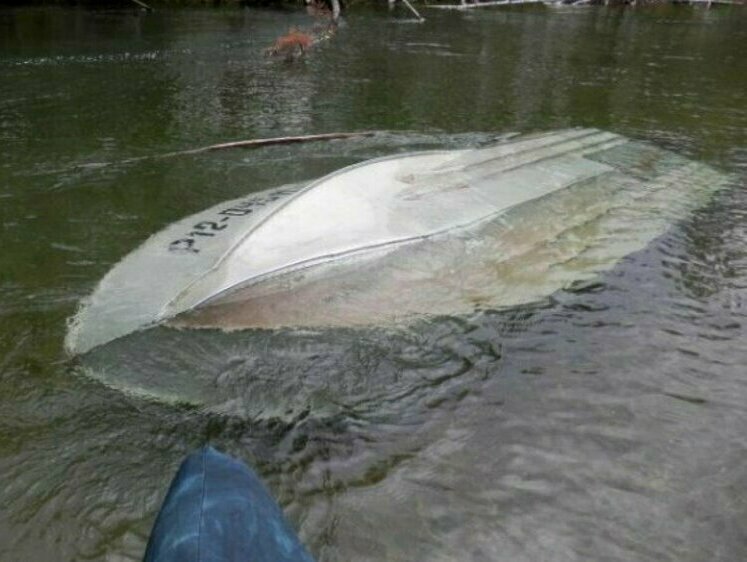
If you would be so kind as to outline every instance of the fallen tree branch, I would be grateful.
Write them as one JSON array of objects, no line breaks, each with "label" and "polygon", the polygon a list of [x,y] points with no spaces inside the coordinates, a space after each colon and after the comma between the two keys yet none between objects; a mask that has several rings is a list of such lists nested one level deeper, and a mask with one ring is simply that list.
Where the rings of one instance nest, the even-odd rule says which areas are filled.
[{"label": "fallen tree branch", "polygon": [[148,11],[153,11],[153,8],[144,2],[140,0],[132,0],[132,2],[133,2],[140,6],[144,9]]},{"label": "fallen tree branch", "polygon": [[192,155],[211,151],[235,148],[256,148],[273,145],[344,139],[373,136],[379,131],[362,131],[360,132],[341,132],[267,138],[236,141],[210,145],[203,147],[148,156],[141,156],[108,163],[91,163],[78,165],[77,168],[96,168],[116,164],[124,164],[153,159],[159,159],[185,155]]},{"label": "fallen tree branch", "polygon": [[465,3],[455,4],[432,4],[427,6],[428,8],[450,10],[465,10],[486,7],[499,6],[516,5],[540,3],[545,3],[546,0],[490,0],[486,1],[480,1],[469,4]]},{"label": "fallen tree branch", "polygon": [[415,15],[419,20],[420,22],[424,22],[426,20],[420,14],[412,5],[409,1],[410,0],[402,0],[402,1]]},{"label": "fallen tree branch", "polygon": [[326,133],[310,135],[292,136],[246,140],[215,144],[200,148],[164,154],[161,157],[204,152],[232,148],[253,148],[281,144],[288,144],[314,141],[331,140],[370,136],[376,135],[376,131],[365,131],[361,132],[350,132]]}]

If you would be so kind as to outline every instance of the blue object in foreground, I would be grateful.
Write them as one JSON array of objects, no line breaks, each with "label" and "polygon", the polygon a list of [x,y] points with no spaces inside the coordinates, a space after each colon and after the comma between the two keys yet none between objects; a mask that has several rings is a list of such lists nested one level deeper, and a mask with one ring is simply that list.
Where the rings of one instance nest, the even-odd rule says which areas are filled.
[{"label": "blue object in foreground", "polygon": [[314,562],[285,519],[281,510],[254,472],[242,463],[207,446],[190,455],[185,459],[173,481],[156,520],[145,554],[144,562]]}]

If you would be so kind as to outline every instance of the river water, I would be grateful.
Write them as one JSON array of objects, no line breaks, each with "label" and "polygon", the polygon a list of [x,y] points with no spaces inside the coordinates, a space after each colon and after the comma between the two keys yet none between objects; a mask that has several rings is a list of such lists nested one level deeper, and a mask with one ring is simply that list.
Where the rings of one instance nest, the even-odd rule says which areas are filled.
[{"label": "river water", "polygon": [[[138,12],[41,8],[0,10],[0,559],[4,561],[138,560],[169,480],[184,454],[206,441],[255,465],[318,560],[602,561],[740,561],[747,550],[747,27],[745,9],[644,8],[639,9],[567,8],[448,13],[429,10],[424,25],[412,22],[406,12],[356,9],[334,37],[294,64],[266,58],[261,52],[292,25],[312,25],[304,12],[239,9]],[[230,333],[160,329],[124,339],[94,361],[70,358],[62,351],[67,320],[108,270],[149,235],[181,217],[246,193],[308,179],[370,157],[415,149],[476,146],[510,132],[528,132],[569,126],[594,126],[651,142],[733,174],[734,184],[594,282],[571,287],[530,305],[427,319],[398,329],[262,330]],[[178,389],[198,377],[210,377],[238,398],[221,412],[192,404],[169,404],[130,395],[100,381],[144,380]],[[120,161],[236,139],[361,129],[385,131],[373,138],[126,162]]]}]

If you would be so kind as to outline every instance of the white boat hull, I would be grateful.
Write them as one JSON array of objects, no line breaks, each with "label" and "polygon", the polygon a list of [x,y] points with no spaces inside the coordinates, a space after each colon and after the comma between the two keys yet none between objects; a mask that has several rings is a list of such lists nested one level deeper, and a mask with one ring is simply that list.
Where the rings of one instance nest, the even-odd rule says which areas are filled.
[{"label": "white boat hull", "polygon": [[345,168],[306,185],[288,187],[216,206],[166,228],[128,256],[107,275],[73,320],[66,344],[69,352],[80,353],[142,328],[166,322],[176,326],[225,328],[352,325],[393,323],[428,314],[460,314],[479,308],[513,305],[535,300],[577,280],[586,278],[608,268],[625,255],[640,248],[676,220],[704,203],[709,195],[727,183],[727,178],[713,169],[626,137],[590,129],[576,129],[518,138],[484,149],[415,153],[382,158]]}]

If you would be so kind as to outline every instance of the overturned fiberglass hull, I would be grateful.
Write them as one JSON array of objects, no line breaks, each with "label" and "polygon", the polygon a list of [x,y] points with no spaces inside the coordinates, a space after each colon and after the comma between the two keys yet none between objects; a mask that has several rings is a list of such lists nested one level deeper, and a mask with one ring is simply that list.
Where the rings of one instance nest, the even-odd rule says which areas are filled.
[{"label": "overturned fiberglass hull", "polygon": [[70,326],[66,346],[71,353],[81,353],[135,331],[163,322],[177,326],[229,328],[298,326],[309,327],[391,323],[424,314],[453,314],[532,301],[608,268],[625,255],[639,249],[673,222],[706,202],[710,195],[728,182],[723,173],[647,144],[593,129],[575,129],[516,138],[488,148],[399,154],[354,165],[304,185],[286,187],[225,203],[178,222],[156,234],[112,269],[82,306]]}]

